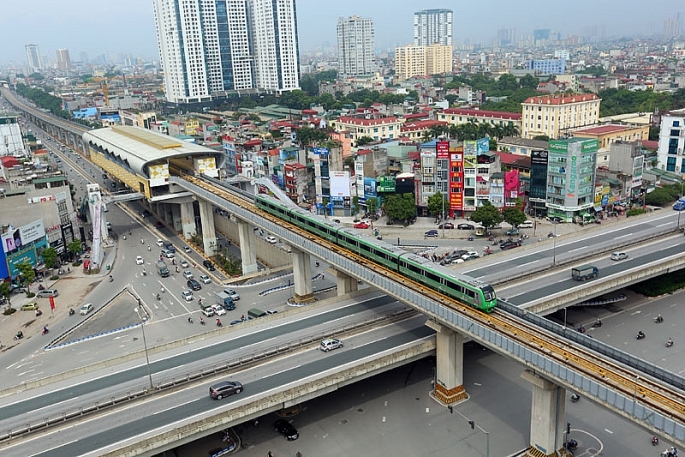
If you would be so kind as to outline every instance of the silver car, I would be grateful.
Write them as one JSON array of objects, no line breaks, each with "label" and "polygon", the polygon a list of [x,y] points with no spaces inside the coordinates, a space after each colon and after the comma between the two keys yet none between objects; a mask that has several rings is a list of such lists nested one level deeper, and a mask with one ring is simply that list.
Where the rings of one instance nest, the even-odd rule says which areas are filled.
[{"label": "silver car", "polygon": [[331,339],[325,339],[321,341],[320,345],[320,349],[325,352],[339,348],[343,347],[343,342],[337,339],[329,338]]}]

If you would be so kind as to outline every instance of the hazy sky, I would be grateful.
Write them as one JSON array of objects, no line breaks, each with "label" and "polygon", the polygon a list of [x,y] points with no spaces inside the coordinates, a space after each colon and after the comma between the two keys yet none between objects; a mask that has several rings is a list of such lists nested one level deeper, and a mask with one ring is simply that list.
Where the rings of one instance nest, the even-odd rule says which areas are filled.
[{"label": "hazy sky", "polygon": [[[302,52],[324,45],[335,46],[337,18],[354,15],[373,18],[376,32],[376,47],[382,49],[410,43],[412,39],[413,12],[420,9],[437,8],[451,8],[454,12],[454,37],[457,43],[470,42],[484,42],[489,46],[500,27],[516,28],[519,37],[529,34],[533,28],[548,28],[559,31],[563,34],[586,34],[592,26],[599,30],[604,26],[607,35],[638,35],[663,31],[664,19],[685,11],[685,3],[675,0],[658,0],[654,3],[632,0],[617,2],[606,0],[579,0],[569,3],[529,0],[518,2],[499,0],[464,2],[430,2],[402,0],[348,0],[341,2],[326,0],[297,0],[297,7],[300,48]],[[54,60],[56,48],[67,48],[73,60],[79,60],[81,52],[86,52],[90,60],[104,53],[127,53],[157,60],[158,56],[151,0],[45,0],[17,1],[3,0],[4,6],[0,14],[0,64],[22,64],[26,61],[24,45],[31,43],[38,45],[42,55]]]}]

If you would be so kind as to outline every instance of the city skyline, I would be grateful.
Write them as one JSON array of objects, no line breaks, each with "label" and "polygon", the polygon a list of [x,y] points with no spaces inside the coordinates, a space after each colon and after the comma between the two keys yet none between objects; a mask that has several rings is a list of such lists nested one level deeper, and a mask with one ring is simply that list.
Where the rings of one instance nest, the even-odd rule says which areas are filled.
[{"label": "city skyline", "polygon": [[[533,29],[548,28],[565,35],[598,36],[602,34],[607,37],[658,35],[674,30],[674,17],[685,9],[680,2],[669,0],[660,3],[659,8],[648,18],[643,17],[644,4],[633,0],[622,3],[619,10],[608,4],[579,0],[571,11],[561,10],[555,12],[547,3],[537,0],[527,4],[525,10],[514,4],[500,0],[484,14],[476,4],[463,4],[455,8],[447,2],[421,5],[405,0],[390,2],[363,2],[359,0],[350,0],[333,8],[329,5],[311,0],[300,0],[296,2],[300,51],[304,52],[325,47],[336,49],[336,25],[340,17],[358,16],[371,18],[374,22],[376,49],[384,50],[412,43],[414,13],[423,9],[450,8],[454,14],[454,46],[477,43],[492,44],[500,28],[516,29],[518,38],[532,34]],[[73,0],[66,5],[50,0],[36,0],[30,3],[20,3],[4,9],[0,22],[0,38],[5,44],[0,50],[0,65],[27,65],[25,45],[37,44],[43,56],[54,62],[57,49],[68,49],[72,57],[85,53],[92,59],[100,55],[124,54],[159,61],[152,1],[119,0],[115,3],[94,3],[83,0]],[[683,24],[676,27],[683,37]]]}]

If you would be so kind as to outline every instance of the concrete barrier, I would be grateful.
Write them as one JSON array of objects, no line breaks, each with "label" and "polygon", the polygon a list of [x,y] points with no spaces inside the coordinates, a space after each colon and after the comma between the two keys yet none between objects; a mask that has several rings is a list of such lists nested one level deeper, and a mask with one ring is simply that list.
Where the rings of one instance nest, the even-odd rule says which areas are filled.
[{"label": "concrete barrier", "polygon": [[222,409],[218,412],[209,411],[205,417],[191,418],[182,424],[177,423],[156,429],[151,436],[146,437],[142,436],[98,450],[98,455],[102,457],[115,457],[150,456],[233,426],[272,411],[278,410],[336,390],[344,386],[421,358],[435,351],[435,338],[414,342],[402,351],[392,354],[378,354],[371,361],[367,358],[340,372],[319,375],[314,380],[304,380],[301,384],[281,389],[251,402],[236,402],[230,410]]},{"label": "concrete barrier", "polygon": [[543,315],[550,314],[566,306],[580,302],[590,297],[617,290],[636,283],[673,271],[685,268],[684,255],[678,255],[673,258],[656,263],[644,265],[633,269],[606,277],[602,277],[600,272],[599,278],[583,282],[579,282],[577,286],[527,303],[523,306],[527,311]]}]

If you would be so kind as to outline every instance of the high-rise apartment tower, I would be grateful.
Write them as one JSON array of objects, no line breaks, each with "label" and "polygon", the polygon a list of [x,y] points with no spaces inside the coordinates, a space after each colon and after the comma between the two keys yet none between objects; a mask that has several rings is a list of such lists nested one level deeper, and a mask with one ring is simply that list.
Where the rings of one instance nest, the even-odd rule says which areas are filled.
[{"label": "high-rise apartment tower", "polygon": [[273,1],[257,0],[153,0],[156,28],[161,61],[164,72],[164,82],[167,101],[177,103],[194,103],[207,101],[234,91],[257,89],[278,92],[293,90],[299,87],[299,70],[296,19],[294,0],[277,0]]},{"label": "high-rise apartment tower", "polygon": [[438,44],[452,46],[453,18],[453,14],[452,10],[444,9],[429,9],[420,11],[414,13],[414,46],[428,46],[434,44]]},{"label": "high-rise apartment tower", "polygon": [[339,74],[344,77],[349,76],[358,76],[373,75],[376,70],[374,63],[374,32],[372,19],[354,16],[347,18],[339,18],[337,26],[338,58],[339,62]]},{"label": "high-rise apartment tower", "polygon": [[27,59],[29,70],[32,73],[39,72],[42,68],[42,61],[39,50],[38,46],[34,44],[29,44],[25,46]]}]

